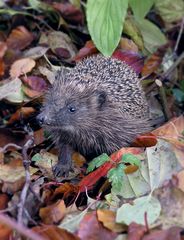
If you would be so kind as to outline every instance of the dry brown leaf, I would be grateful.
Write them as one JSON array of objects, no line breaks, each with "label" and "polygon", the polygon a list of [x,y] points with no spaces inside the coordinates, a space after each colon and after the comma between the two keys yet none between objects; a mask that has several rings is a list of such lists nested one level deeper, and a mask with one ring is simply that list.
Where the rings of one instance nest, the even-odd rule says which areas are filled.
[{"label": "dry brown leaf", "polygon": [[120,49],[130,51],[139,53],[138,52],[138,48],[136,44],[131,40],[127,38],[123,37],[122,37],[120,41],[119,46]]},{"label": "dry brown leaf", "polygon": [[31,229],[33,230],[42,236],[45,237],[46,240],[54,240],[52,239],[57,240],[81,240],[78,237],[64,229],[59,228],[56,226],[50,226],[46,225],[48,226],[38,226]]},{"label": "dry brown leaf", "polygon": [[72,154],[72,159],[77,167],[81,167],[85,164],[83,163],[86,163],[86,161],[85,157],[80,154],[81,153],[75,152]]},{"label": "dry brown leaf", "polygon": [[114,232],[118,233],[123,232],[127,230],[127,226],[122,224],[119,224],[115,222],[116,217],[116,213],[110,210],[106,209],[98,209],[97,212],[97,216],[99,221],[103,223],[104,227],[105,227]]},{"label": "dry brown leaf", "polygon": [[3,76],[4,75],[5,67],[4,61],[1,59],[0,60],[0,76]]},{"label": "dry brown leaf", "polygon": [[20,120],[20,118],[26,118],[28,117],[36,111],[34,108],[30,107],[22,107],[16,111],[11,117],[8,122],[8,124],[10,124],[16,121]]},{"label": "dry brown leaf", "polygon": [[[3,192],[10,193],[14,193],[21,189],[25,181],[25,171],[24,167],[19,167],[17,166],[16,168],[8,165],[0,165],[0,175],[1,191]],[[30,168],[31,175],[37,171],[37,169]]]},{"label": "dry brown leaf", "polygon": [[0,239],[3,240],[10,240],[13,233],[13,230],[6,225],[2,224],[0,224]]},{"label": "dry brown leaf", "polygon": [[8,195],[4,193],[1,193],[0,196],[0,210],[3,210],[7,208],[9,199]]},{"label": "dry brown leaf", "polygon": [[13,49],[17,49],[21,50],[30,45],[30,44],[33,40],[34,39],[32,33],[27,30],[24,26],[20,26],[15,29],[14,28],[8,37],[7,42],[8,47]]},{"label": "dry brown leaf", "polygon": [[3,57],[6,52],[7,48],[7,44],[4,42],[0,42],[0,59],[3,58]]},{"label": "dry brown leaf", "polygon": [[39,213],[39,215],[44,223],[47,224],[52,224],[57,223],[63,219],[66,213],[66,208],[65,204],[63,200],[59,200],[59,201],[49,206],[42,208],[40,208]]},{"label": "dry brown leaf", "polygon": [[40,97],[43,93],[35,90],[33,90],[28,87],[24,85],[22,87],[23,92],[29,97],[32,98]]},{"label": "dry brown leaf", "polygon": [[12,78],[15,78],[21,76],[23,74],[25,74],[29,72],[35,67],[36,63],[33,59],[29,58],[24,58],[19,60],[18,60],[13,63],[10,70],[10,74]]}]

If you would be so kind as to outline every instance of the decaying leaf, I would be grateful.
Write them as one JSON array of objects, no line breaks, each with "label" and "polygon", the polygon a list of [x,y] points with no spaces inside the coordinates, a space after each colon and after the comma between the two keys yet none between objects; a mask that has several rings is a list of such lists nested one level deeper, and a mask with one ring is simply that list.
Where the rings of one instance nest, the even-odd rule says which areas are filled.
[{"label": "decaying leaf", "polygon": [[22,90],[22,81],[18,78],[16,78],[10,81],[5,82],[4,84],[0,86],[0,99],[7,99],[8,101],[17,103],[22,102],[24,98]]},{"label": "decaying leaf", "polygon": [[8,37],[7,42],[7,46],[10,48],[15,49],[19,49],[21,50],[30,45],[30,44],[33,40],[34,39],[32,33],[27,30],[24,26],[20,26],[16,28],[12,30],[12,31]]},{"label": "decaying leaf", "polygon": [[[2,192],[10,193],[14,193],[21,189],[22,189],[23,185],[25,181],[25,171],[24,167],[18,166],[15,167],[17,168],[7,165],[0,165],[0,181],[2,186],[1,187]],[[34,173],[38,170],[31,168],[30,171],[32,175]]]},{"label": "decaying leaf", "polygon": [[126,225],[116,223],[116,213],[107,209],[98,209],[97,212],[97,216],[99,221],[103,223],[104,227],[105,227],[114,232],[119,233],[126,231],[127,229]]},{"label": "decaying leaf", "polygon": [[44,223],[47,224],[52,224],[57,223],[63,219],[66,213],[66,207],[63,200],[59,200],[59,201],[51,205],[41,208],[40,207],[39,214],[39,215]]},{"label": "decaying leaf", "polygon": [[17,60],[13,63],[10,70],[10,74],[12,78],[15,78],[20,76],[29,72],[35,67],[36,63],[33,59],[29,58],[22,58],[24,59]]},{"label": "decaying leaf", "polygon": [[134,200],[132,204],[128,203],[122,205],[117,211],[116,222],[120,223],[124,223],[128,225],[132,222],[137,222],[135,223],[139,224],[145,225],[145,212],[147,215],[147,220],[149,225],[155,222],[155,220],[159,217],[161,209],[161,206],[158,200],[155,198],[151,196],[143,196],[145,197],[138,198]]}]

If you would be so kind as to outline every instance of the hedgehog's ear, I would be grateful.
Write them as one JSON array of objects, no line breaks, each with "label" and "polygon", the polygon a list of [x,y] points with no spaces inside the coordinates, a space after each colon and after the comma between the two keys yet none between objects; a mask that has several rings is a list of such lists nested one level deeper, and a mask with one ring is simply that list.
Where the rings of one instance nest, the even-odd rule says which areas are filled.
[{"label": "hedgehog's ear", "polygon": [[97,91],[99,90],[96,91],[97,97],[97,101],[99,108],[103,107],[106,102],[107,98],[107,95],[105,91]]}]

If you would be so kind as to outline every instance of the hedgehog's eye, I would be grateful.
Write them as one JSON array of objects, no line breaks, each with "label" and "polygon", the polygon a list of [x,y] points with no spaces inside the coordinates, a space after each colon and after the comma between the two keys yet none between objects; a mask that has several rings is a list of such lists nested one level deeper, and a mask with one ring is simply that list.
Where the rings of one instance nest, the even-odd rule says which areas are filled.
[{"label": "hedgehog's eye", "polygon": [[74,113],[76,111],[76,107],[74,106],[68,106],[68,110],[70,113]]}]

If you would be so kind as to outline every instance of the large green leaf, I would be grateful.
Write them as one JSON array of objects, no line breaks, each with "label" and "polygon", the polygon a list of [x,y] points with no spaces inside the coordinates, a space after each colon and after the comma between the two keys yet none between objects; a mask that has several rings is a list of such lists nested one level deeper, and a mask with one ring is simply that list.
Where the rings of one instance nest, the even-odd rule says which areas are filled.
[{"label": "large green leaf", "polygon": [[87,5],[87,19],[88,27],[91,37],[99,51],[101,52],[106,56],[110,56],[118,45],[121,35],[123,27],[123,24],[127,10],[128,4],[128,0],[88,0]]},{"label": "large green leaf", "polygon": [[117,211],[116,222],[120,223],[124,223],[128,225],[132,222],[137,222],[135,223],[144,225],[145,223],[145,213],[147,213],[147,218],[148,224],[150,224],[154,223],[157,218],[158,218],[160,214],[161,208],[160,202],[155,198],[151,196],[145,196],[134,200],[133,204],[127,203],[122,205]]},{"label": "large green leaf", "polygon": [[167,41],[165,36],[158,27],[151,22],[145,19],[136,19],[136,22],[141,32],[144,42],[145,47],[149,52],[153,53],[156,49],[157,48],[162,45],[166,44]]},{"label": "large green leaf", "polygon": [[154,0],[129,0],[129,4],[134,14],[135,18],[144,18],[149,11],[152,6],[153,6]]}]

